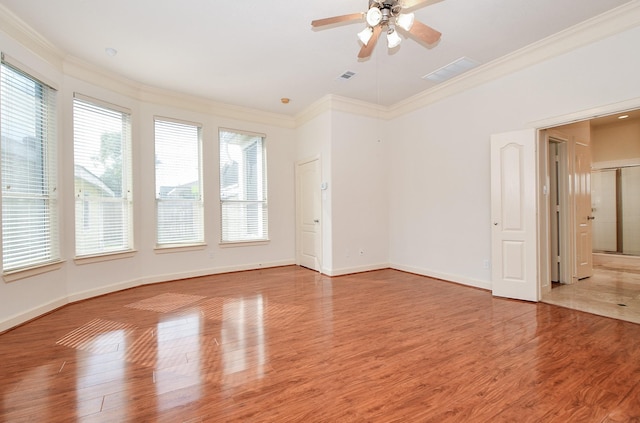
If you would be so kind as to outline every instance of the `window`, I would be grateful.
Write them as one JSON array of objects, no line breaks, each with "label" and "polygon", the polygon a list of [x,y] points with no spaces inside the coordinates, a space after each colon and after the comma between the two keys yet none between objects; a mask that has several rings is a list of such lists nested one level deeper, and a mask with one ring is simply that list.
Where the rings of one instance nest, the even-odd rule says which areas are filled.
[{"label": "window", "polygon": [[56,137],[55,90],[6,63],[3,58],[1,65],[0,102],[0,130],[2,194],[2,245],[3,272],[10,272],[54,262],[59,260],[56,176]]},{"label": "window", "polygon": [[183,123],[162,118],[155,118],[155,157],[156,179],[157,244],[161,246],[204,243],[203,224],[203,207],[201,179],[200,152],[201,139],[200,135],[201,129],[198,125]]},{"label": "window", "polygon": [[130,114],[127,110],[76,94],[73,102],[74,140],[75,203],[76,256],[88,256],[127,251],[132,249],[131,220],[132,211],[130,151],[131,147],[131,135]]},{"label": "window", "polygon": [[268,239],[267,196],[266,176],[265,135],[221,129],[219,133],[220,145],[220,185],[222,228],[222,242],[262,241]]}]

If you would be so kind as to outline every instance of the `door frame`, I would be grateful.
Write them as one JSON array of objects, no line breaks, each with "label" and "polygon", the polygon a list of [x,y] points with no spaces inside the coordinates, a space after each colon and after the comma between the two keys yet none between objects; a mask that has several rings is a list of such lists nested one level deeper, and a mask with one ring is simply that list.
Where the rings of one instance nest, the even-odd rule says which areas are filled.
[{"label": "door frame", "polygon": [[552,287],[552,269],[553,261],[551,257],[554,250],[550,243],[555,239],[551,236],[552,224],[551,210],[552,206],[551,195],[555,192],[551,188],[552,181],[550,177],[551,172],[549,161],[552,143],[557,147],[558,157],[557,180],[565,183],[558,184],[557,191],[560,210],[558,218],[558,236],[559,244],[556,251],[560,257],[560,269],[558,273],[558,279],[564,283],[573,283],[573,244],[572,207],[573,201],[570,186],[570,146],[569,137],[554,129],[542,130],[538,131],[539,160],[538,164],[539,186],[543,187],[539,191],[539,214],[538,242],[539,250],[538,263],[540,279],[539,286],[539,298],[550,292]]},{"label": "door frame", "polygon": [[316,270],[322,274],[323,262],[323,233],[322,210],[322,196],[321,192],[322,170],[321,156],[317,155],[305,159],[297,160],[295,163],[294,175],[295,173],[295,261],[296,265],[301,265],[300,257],[302,245],[302,235],[300,228],[302,219],[301,212],[301,206],[300,202],[302,197],[300,192],[301,188],[300,177],[300,166],[316,161],[317,163],[318,180],[317,188],[318,202],[317,202],[319,210],[317,210],[318,220],[316,235]]},{"label": "door frame", "polygon": [[[536,128],[538,132],[538,148],[537,179],[540,186],[539,190],[538,213],[537,243],[538,247],[538,272],[539,276],[538,283],[539,301],[546,289],[550,289],[551,285],[548,263],[549,252],[548,237],[546,233],[548,229],[547,222],[544,217],[549,205],[543,199],[544,180],[546,173],[546,155],[541,159],[542,150],[546,151],[547,147],[544,137],[544,131],[552,131],[556,127],[604,116],[622,113],[640,108],[640,97],[629,100],[606,105],[569,114],[554,117],[529,123],[526,127]],[[571,197],[569,203],[570,208],[574,203]],[[569,217],[569,226],[574,227],[573,223]],[[573,151],[569,148],[568,153],[570,158]],[[568,240],[571,244],[571,236]],[[569,251],[575,251],[571,247]],[[575,272],[571,271],[572,277]],[[568,195],[571,196],[571,189]]]}]

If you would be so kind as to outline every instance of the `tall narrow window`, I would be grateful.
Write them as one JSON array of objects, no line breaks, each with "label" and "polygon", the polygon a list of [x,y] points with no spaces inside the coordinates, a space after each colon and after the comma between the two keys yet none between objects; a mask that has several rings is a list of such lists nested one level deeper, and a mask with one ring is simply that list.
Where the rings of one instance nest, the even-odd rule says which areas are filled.
[{"label": "tall narrow window", "polygon": [[266,178],[265,135],[221,129],[219,133],[220,151],[220,184],[222,227],[222,242],[262,241],[268,239],[267,189]]},{"label": "tall narrow window", "polygon": [[74,138],[75,201],[76,256],[88,256],[127,251],[132,249],[132,224],[131,167],[130,162],[131,152],[131,137],[130,114],[128,110],[94,100],[75,95],[73,108]]},{"label": "tall narrow window", "polygon": [[2,247],[3,269],[5,273],[52,262],[59,260],[56,178],[56,137],[55,90],[6,63],[1,62],[0,105],[2,212]]},{"label": "tall narrow window", "polygon": [[200,156],[201,148],[200,126],[161,118],[155,118],[155,156],[156,178],[157,242],[158,246],[194,244],[204,242],[203,225],[203,203],[202,196]]}]

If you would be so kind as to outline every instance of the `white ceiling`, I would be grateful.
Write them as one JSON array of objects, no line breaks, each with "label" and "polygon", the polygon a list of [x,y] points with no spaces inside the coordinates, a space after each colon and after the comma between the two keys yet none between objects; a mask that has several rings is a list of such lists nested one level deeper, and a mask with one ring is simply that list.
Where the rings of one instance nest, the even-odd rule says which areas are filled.
[{"label": "white ceiling", "polygon": [[[367,10],[368,0],[234,0],[230,1],[212,0],[0,0],[2,4],[67,55],[98,66],[140,83],[202,97],[219,102],[294,116],[328,93],[388,106],[434,86],[421,77],[463,56],[486,63],[625,3],[631,0],[443,0],[415,10],[417,19],[443,33],[440,42],[428,48],[413,39],[404,39],[400,47],[390,52],[382,38],[369,60],[356,59],[360,46],[356,34],[366,25],[360,22],[313,30],[310,25],[311,20]],[[346,70],[355,72],[356,76],[347,81],[336,80]],[[117,49],[118,54],[111,58],[104,51],[108,47]],[[292,98],[286,106],[280,102],[281,97]]]}]

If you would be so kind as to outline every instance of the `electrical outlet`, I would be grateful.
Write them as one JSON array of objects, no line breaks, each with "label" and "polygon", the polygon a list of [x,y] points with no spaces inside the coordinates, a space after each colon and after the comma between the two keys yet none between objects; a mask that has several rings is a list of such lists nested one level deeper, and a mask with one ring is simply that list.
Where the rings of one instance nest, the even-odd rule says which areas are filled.
[{"label": "electrical outlet", "polygon": [[485,269],[489,269],[490,267],[490,261],[488,259],[484,259],[486,260],[483,260],[483,268]]}]

